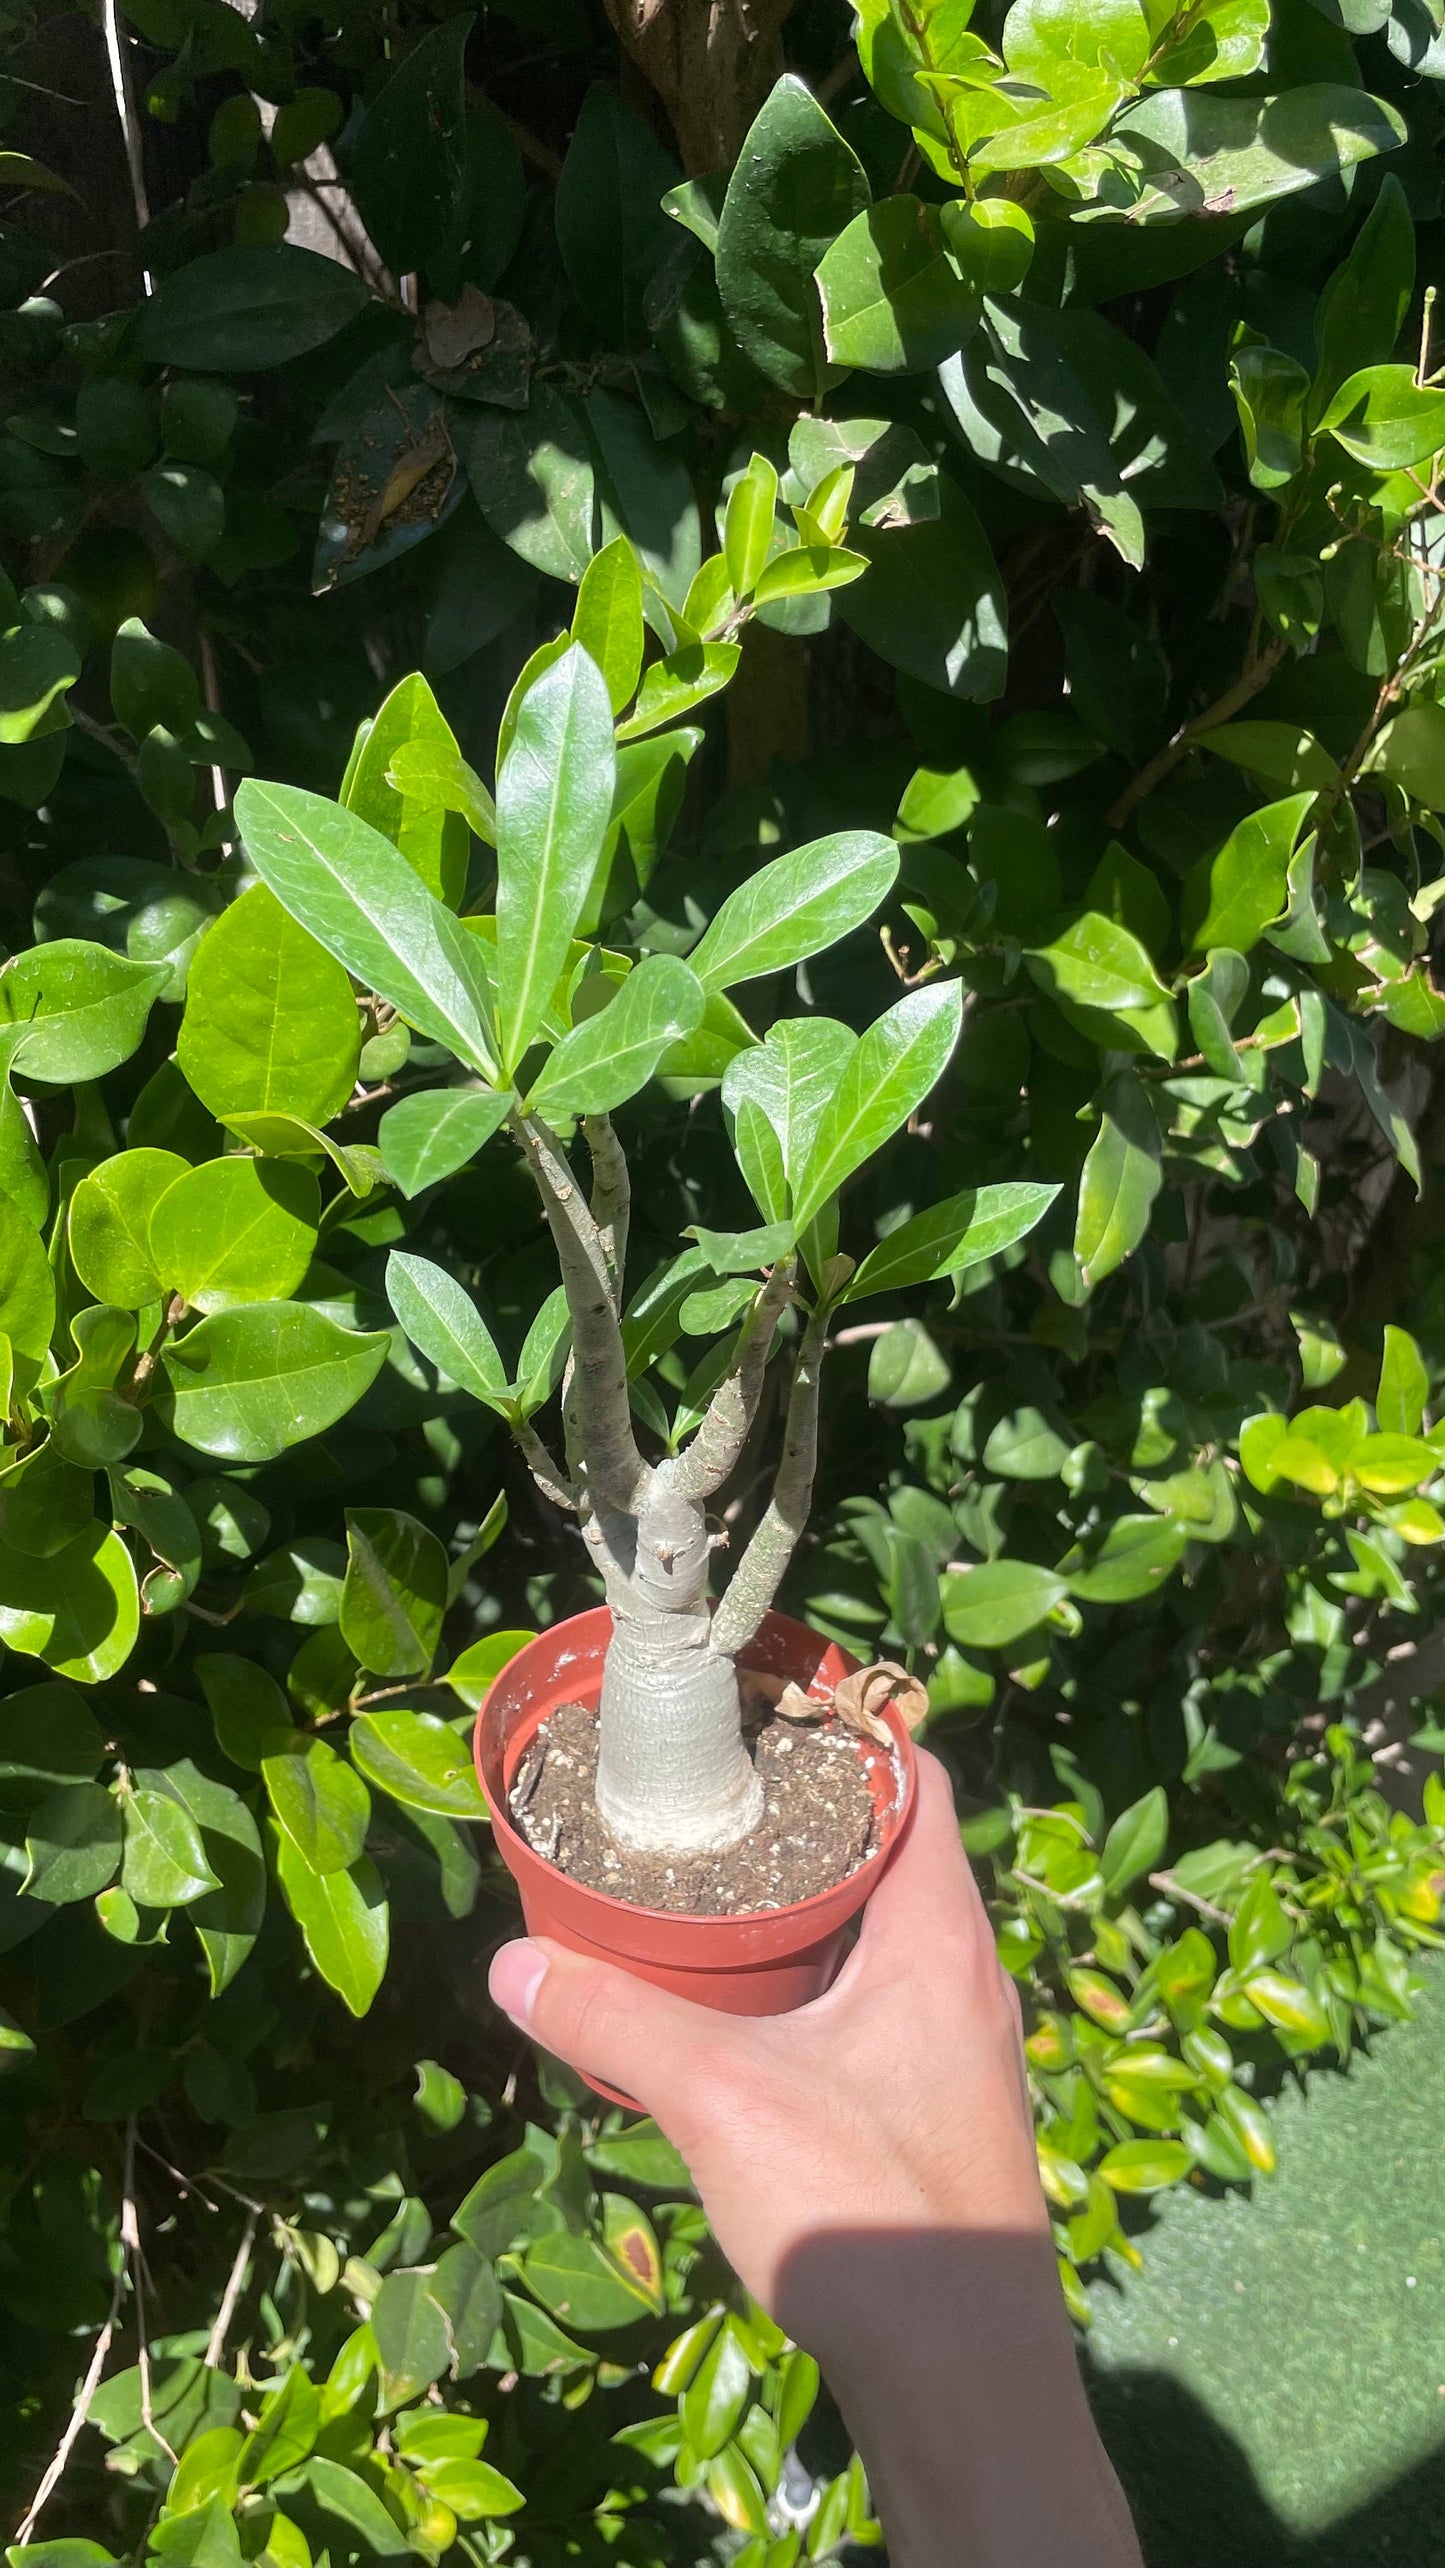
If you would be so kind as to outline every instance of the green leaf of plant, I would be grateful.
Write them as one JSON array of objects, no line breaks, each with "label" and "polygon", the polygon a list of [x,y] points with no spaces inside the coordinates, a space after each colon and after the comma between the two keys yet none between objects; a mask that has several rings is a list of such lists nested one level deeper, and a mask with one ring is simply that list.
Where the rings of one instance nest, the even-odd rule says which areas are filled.
[{"label": "green leaf of plant", "polygon": [[935,1085],[953,1051],[962,1023],[962,985],[953,983],[914,991],[898,1001],[866,1031],[843,1073],[835,1096],[821,1116],[807,1165],[799,1180],[794,1210],[798,1228],[804,1228],[852,1173],[908,1119]]},{"label": "green leaf of plant", "polygon": [[1077,1547],[1060,1564],[1060,1574],[1066,1579],[1071,1595],[1090,1601],[1110,1604],[1132,1602],[1152,1593],[1167,1578],[1182,1556],[1189,1536],[1189,1525],[1181,1518],[1124,1514],[1110,1524],[1101,1542]]},{"label": "green leaf of plant", "polygon": [[134,1567],[125,1544],[109,1527],[95,1523],[45,1560],[0,1544],[0,1640],[17,1653],[43,1660],[57,1674],[83,1684],[103,1683],[126,1663],[139,1632],[139,1598]]},{"label": "green leaf of plant", "polygon": [[386,1290],[397,1320],[409,1339],[445,1376],[476,1399],[503,1414],[506,1408],[509,1385],[499,1352],[466,1290],[451,1276],[430,1261],[394,1250],[387,1261]]},{"label": "green leaf of plant", "polygon": [[121,1857],[124,1824],[116,1797],[96,1782],[60,1786],[45,1797],[28,1817],[25,1838],[27,1870],[22,1889],[56,1906],[95,1896],[116,1875]]},{"label": "green leaf of plant", "polygon": [[411,1516],[399,1510],[382,1508],[347,1511],[348,1560],[340,1611],[340,1631],[362,1666],[377,1675],[391,1678],[428,1672],[437,1651],[448,1598],[447,1556],[440,1539]]},{"label": "green leaf of plant", "polygon": [[320,1310],[301,1304],[268,1303],[219,1312],[168,1345],[162,1359],[168,1386],[159,1403],[175,1435],[198,1450],[237,1462],[265,1461],[335,1424],[363,1395],[381,1368],[390,1342],[385,1332],[361,1334],[345,1329]]},{"label": "green leaf of plant", "polygon": [[1318,418],[1345,379],[1362,367],[1385,362],[1393,354],[1413,291],[1416,265],[1414,227],[1408,200],[1397,176],[1388,171],[1343,263],[1335,270],[1318,299],[1315,334],[1318,355],[1311,397],[1311,412]]},{"label": "green leaf of plant", "polygon": [[525,2250],[519,2269],[527,2287],[546,2310],[568,2326],[591,2332],[605,2332],[628,2325],[655,2307],[650,2294],[592,2238],[559,2231],[537,2239]]},{"label": "green leaf of plant", "polygon": [[351,1725],[348,1742],[354,1762],[371,1783],[401,1804],[460,1819],[484,1821],[488,1812],[467,1748],[447,1722],[415,1711],[397,1708],[356,1715]]},{"label": "green leaf of plant", "polygon": [[527,2502],[523,2489],[483,2459],[442,2459],[425,2472],[425,2484],[430,2495],[448,2507],[460,2520],[469,2522],[503,2517],[517,2511]]},{"label": "green leaf of plant", "polygon": [[765,566],[755,586],[754,601],[759,609],[818,596],[851,584],[862,577],[868,566],[865,555],[836,546],[805,543],[778,552]]},{"label": "green leaf of plant", "polygon": [[1246,816],[1214,855],[1200,859],[1186,881],[1182,912],[1192,953],[1223,946],[1246,955],[1266,928],[1286,907],[1288,862],[1314,800],[1313,792],[1302,792],[1284,798]]},{"label": "green leaf of plant", "polygon": [[767,561],[773,543],[779,487],[778,472],[769,459],[755,452],[728,495],[724,524],[724,557],[728,584],[736,599],[749,597]]},{"label": "green leaf of plant", "polygon": [[[487,2359],[503,2317],[503,2295],[491,2263],[473,2247],[462,2241],[445,2250],[437,2260],[429,2289],[446,2322],[453,2378],[470,2378]],[[478,2513],[513,2511],[513,2503],[502,2501],[503,2491],[518,2505],[522,2499],[500,2472],[489,2472],[485,2487],[497,2502],[477,2506]],[[459,2453],[454,2444],[451,2451],[437,2456],[443,2467],[452,2468],[475,2462],[475,2455]],[[483,2484],[474,2480],[464,2493],[474,2502]],[[427,2484],[434,2484],[431,2469],[427,2470]]]},{"label": "green leaf of plant", "polygon": [[0,1700],[0,1781],[8,1803],[40,1796],[51,1786],[92,1781],[100,1769],[105,1750],[105,1737],[83,1699],[63,1683],[28,1686]]},{"label": "green leaf of plant", "polygon": [[275,1679],[252,1660],[230,1653],[203,1653],[194,1662],[195,1670],[211,1712],[218,1742],[231,1763],[259,1773],[265,1754],[293,1728],[291,1711]]},{"label": "green leaf of plant", "polygon": [[1132,224],[1176,224],[1182,212],[1248,212],[1403,143],[1403,122],[1385,102],[1342,84],[1308,82],[1269,96],[1224,97],[1191,88],[1157,90],[1124,110],[1111,126],[1111,147],[1136,162],[1145,183],[1130,211]]},{"label": "green leaf of plant", "polygon": [[897,877],[899,858],[895,842],[872,832],[839,832],[771,861],[725,899],[688,959],[704,989],[722,990],[775,971],[786,970],[837,942],[873,915]]},{"label": "green leaf of plant", "polygon": [[626,536],[619,536],[595,555],[580,583],[572,625],[572,640],[588,655],[603,675],[614,714],[620,714],[631,701],[640,677],[645,636],[642,581],[637,556]]},{"label": "green leaf of plant", "polygon": [[1149,1212],[1161,1183],[1161,1135],[1149,1096],[1133,1072],[1118,1072],[1102,1091],[1100,1128],[1083,1166],[1073,1250],[1085,1285],[1091,1287],[1110,1273],[1139,1246],[1147,1228]]},{"label": "green leaf of plant", "polygon": [[157,291],[142,306],[129,327],[129,351],[144,362],[224,374],[269,370],[326,343],[365,308],[369,291],[358,274],[315,252],[282,242],[228,246],[183,264],[158,281]]},{"label": "green leaf of plant", "polygon": [[1410,366],[1382,364],[1364,368],[1350,375],[1334,395],[1320,423],[1321,432],[1329,432],[1346,451],[1375,472],[1390,473],[1426,463],[1445,447],[1445,389],[1419,385]]},{"label": "green leaf of plant", "polygon": [[956,352],[981,318],[981,301],[952,260],[937,209],[912,196],[895,194],[857,214],[826,250],[817,271],[828,357],[836,364],[883,374],[925,372]]},{"label": "green leaf of plant", "polygon": [[196,1094],[219,1117],[263,1111],[287,1112],[315,1125],[327,1122],[343,1106],[355,1085],[361,1026],[347,972],[286,910],[264,885],[256,885],[222,915],[203,941],[188,975],[186,1005],[176,1051],[180,1065]]},{"label": "green leaf of plant", "polygon": [[321,1738],[295,1732],[262,1755],[261,1772],[276,1821],[312,1871],[321,1875],[346,1869],[363,1853],[372,1808],[366,1786],[344,1757]]},{"label": "green leaf of plant", "polygon": [[526,2234],[535,2217],[538,2191],[546,2172],[535,2152],[522,2147],[497,2161],[480,2176],[452,2215],[451,2227],[481,2255],[493,2259],[516,2245]]},{"label": "green leaf of plant", "polygon": [[727,685],[737,669],[741,647],[734,643],[711,642],[687,645],[649,667],[644,675],[633,714],[616,727],[618,745],[633,742],[683,717]]},{"label": "green leaf of plant", "polygon": [[1168,1837],[1169,1823],[1168,1800],[1164,1787],[1156,1785],[1121,1813],[1109,1829],[1100,1858],[1106,1893],[1115,1897],[1141,1875],[1153,1870],[1163,1857]]},{"label": "green leaf of plant", "polygon": [[1082,1006],[1110,1011],[1151,1008],[1168,994],[1143,944],[1115,919],[1093,911],[1084,913],[1047,947],[1031,950],[1025,958],[1031,976],[1051,995]]},{"label": "green leaf of plant", "polygon": [[0,1195],[0,1330],[16,1352],[40,1363],[48,1353],[55,1314],[55,1288],[44,1248],[34,1228],[16,1205]]},{"label": "green leaf of plant", "polygon": [[162,1297],[162,1281],[150,1253],[150,1220],[160,1196],[187,1173],[187,1162],[174,1152],[146,1148],[119,1152],[83,1178],[70,1199],[67,1227],[71,1257],[81,1281],[100,1301],[135,1311]]},{"label": "green leaf of plant", "polygon": [[64,727],[70,718],[62,699],[81,674],[81,659],[67,636],[53,625],[25,621],[0,636],[0,745],[16,746]]},{"label": "green leaf of plant", "polygon": [[121,1886],[139,1906],[166,1908],[187,1904],[220,1885],[207,1862],[199,1830],[183,1805],[161,1793],[138,1788],[124,1794],[121,1803],[124,1832]]},{"label": "green leaf of plant", "polygon": [[498,777],[497,971],[505,1033],[505,1067],[513,1073],[545,1016],[594,874],[610,818],[615,768],[612,716],[606,685],[595,663],[575,645],[535,681],[522,702],[514,735]]},{"label": "green leaf of plant", "polygon": [[272,1842],[276,1872],[287,1905],[300,1928],[312,1961],[324,1980],[337,1992],[353,2017],[365,2016],[378,1991],[385,1973],[389,1939],[389,1912],[382,1879],[371,1859],[363,1854],[348,1869],[319,1873],[314,1871],[285,1832],[273,1825]]},{"label": "green leaf of plant", "polygon": [[789,74],[777,82],[750,127],[727,188],[719,225],[716,256],[718,289],[729,326],[743,351],[766,378],[800,400],[813,402],[828,383],[821,310],[814,279],[820,260],[841,231],[867,205],[869,192],[863,169],[802,80]]},{"label": "green leaf of plant", "polygon": [[951,1638],[964,1647],[1004,1647],[1031,1631],[1067,1593],[1064,1581],[1054,1573],[1025,1561],[1001,1558],[966,1570],[951,1572],[942,1583],[944,1624]]},{"label": "green leaf of plant", "polygon": [[1385,1324],[1384,1347],[1375,1406],[1379,1425],[1384,1432],[1413,1438],[1419,1435],[1429,1390],[1429,1376],[1416,1341],[1405,1329],[1393,1324]]},{"label": "green leaf of plant", "polygon": [[704,2459],[713,2457],[731,2440],[751,2396],[752,2367],[737,2330],[729,2318],[725,2318],[682,2397],[681,2412],[688,2447]]},{"label": "green leaf of plant", "polygon": [[170,977],[168,965],[129,961],[81,939],[60,938],[22,953],[0,968],[0,1025],[25,1029],[10,1057],[28,1077],[64,1086],[99,1079],[129,1057],[142,1041],[152,1003]]},{"label": "green leaf of plant", "polygon": [[705,995],[692,968],[673,955],[646,956],[626,977],[606,1006],[571,1028],[547,1059],[527,1101],[527,1110],[552,1118],[608,1112],[631,1097],[654,1075],[665,1053],[699,1024],[705,1008]]},{"label": "green leaf of plant", "polygon": [[367,2479],[338,2460],[317,2455],[305,2464],[306,2484],[322,2511],[345,2525],[354,2539],[346,2545],[364,2554],[381,2558],[409,2558],[414,2555],[409,2541]]},{"label": "green leaf of plant", "polygon": [[187,1916],[196,1933],[207,1964],[212,1998],[222,1995],[253,1950],[265,1915],[266,1873],[259,1831],[250,1809],[237,1793],[199,1769],[189,1758],[177,1758],[164,1768],[137,1770],[136,1783],[153,1793],[171,1796],[197,1825],[206,1862],[218,1885],[188,1905]]},{"label": "green leaf of plant", "polygon": [[294,2364],[278,2387],[271,2389],[261,2401],[257,2424],[244,2443],[238,2456],[237,2477],[242,2486],[261,2487],[290,2472],[310,2455],[322,2426],[322,2394],[300,2362]]},{"label": "green leaf of plant", "polygon": [[236,798],[236,815],[251,861],[279,900],[355,977],[390,1001],[409,1022],[490,1078],[495,1070],[492,1008],[478,945],[390,843],[357,816],[315,794],[247,778]]},{"label": "green leaf of plant", "polygon": [[608,82],[596,81],[586,93],[555,194],[557,246],[576,298],[607,345],[621,352],[630,350],[646,336],[646,288],[671,252],[676,237],[660,202],[678,180],[678,166],[649,124],[631,109]]},{"label": "green leaf of plant", "polygon": [[300,1284],[314,1252],[320,1215],[319,1188],[311,1170],[291,1162],[228,1156],[189,1170],[159,1196],[152,1215],[149,1242],[154,1271],[193,1308],[208,1314],[242,1304],[280,1302]]},{"label": "green leaf of plant", "polygon": [[954,697],[989,703],[1002,693],[1008,669],[1008,608],[1006,592],[980,518],[960,486],[945,473],[936,476],[937,510],[914,520],[886,509],[876,524],[865,517],[850,528],[850,543],[869,562],[869,576],[848,587],[840,599],[840,615],[858,636],[894,668]]},{"label": "green leaf of plant", "polygon": [[384,2409],[394,2409],[419,2396],[449,2368],[451,2349],[444,2315],[431,2293],[432,2270],[412,2268],[387,2274],[371,2310],[371,2323],[381,2361],[381,2396]]},{"label": "green leaf of plant", "polygon": [[477,1089],[445,1089],[426,1090],[402,1099],[383,1114],[376,1137],[387,1174],[409,1200],[467,1166],[505,1121],[513,1103],[508,1093]]},{"label": "green leaf of plant", "polygon": [[416,672],[402,679],[384,700],[348,771],[341,794],[342,803],[397,847],[429,891],[450,909],[460,909],[465,892],[471,842],[462,812],[444,799],[449,780],[460,780],[464,766],[458,744],[425,677]]},{"label": "green leaf of plant", "polygon": [[1000,1254],[1034,1229],[1061,1191],[1056,1186],[1017,1181],[966,1191],[922,1212],[892,1231],[866,1256],[838,1299],[852,1302],[878,1292],[898,1290],[956,1275]]}]

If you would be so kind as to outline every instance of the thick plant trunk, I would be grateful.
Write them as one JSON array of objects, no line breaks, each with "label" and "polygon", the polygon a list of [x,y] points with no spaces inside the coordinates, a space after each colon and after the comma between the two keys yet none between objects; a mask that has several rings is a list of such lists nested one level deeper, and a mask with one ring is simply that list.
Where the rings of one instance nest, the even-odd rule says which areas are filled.
[{"label": "thick plant trunk", "polygon": [[720,1850],[741,1841],[762,1817],[763,1790],[743,1742],[734,1658],[767,1612],[806,1516],[816,1444],[816,1403],[824,1322],[815,1314],[803,1332],[790,1398],[785,1450],[773,1498],[715,1619],[708,1606],[708,1573],[713,1544],[705,1505],[736,1465],[754,1418],[779,1316],[797,1289],[791,1262],[773,1269],[738,1335],[731,1365],[694,1437],[679,1455],[649,1466],[635,1445],[619,1317],[628,1213],[626,1162],[604,1117],[586,1123],[594,1180],[589,1206],[557,1141],[535,1117],[519,1117],[515,1127],[557,1247],[572,1319],[573,1353],[562,1396],[568,1467],[560,1471],[530,1427],[520,1431],[529,1466],[548,1496],[573,1510],[614,1616],[599,1709],[598,1808],[620,1843],[645,1852]]},{"label": "thick plant trunk", "polygon": [[655,1471],[636,1516],[613,1542],[596,1542],[615,1624],[605,1666],[599,1718],[598,1808],[619,1840],[638,1849],[688,1851],[726,1847],[746,1835],[761,1814],[762,1790],[741,1738],[738,1690],[732,1658],[714,1647],[706,1594],[710,1543],[701,1502],[679,1487],[678,1467],[664,1464]]}]

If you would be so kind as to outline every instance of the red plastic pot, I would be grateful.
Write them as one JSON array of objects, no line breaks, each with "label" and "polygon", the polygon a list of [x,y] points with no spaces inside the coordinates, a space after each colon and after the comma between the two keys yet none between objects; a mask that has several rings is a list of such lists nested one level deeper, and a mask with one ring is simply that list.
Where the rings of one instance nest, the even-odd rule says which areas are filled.
[{"label": "red plastic pot", "polygon": [[[784,1908],[736,1917],[696,1917],[643,1909],[572,1880],[533,1849],[511,1823],[506,1800],[516,1770],[539,1725],[564,1701],[597,1702],[613,1618],[603,1606],[552,1627],[522,1649],[497,1677],[479,1711],[474,1732],[475,1767],[492,1813],[494,1841],[519,1887],[527,1932],[553,1939],[572,1951],[612,1963],[694,2002],[743,2017],[784,2013],[823,1993],[842,1958],[848,1923],[861,1910],[902,1841],[914,1810],[915,1768],[909,1733],[895,1712],[887,1715],[896,1742],[896,1760],[857,1743],[880,1818],[881,1849],[836,1887]],[[858,1665],[846,1652],[789,1617],[770,1612],[739,1665],[792,1679],[822,1695]]]}]

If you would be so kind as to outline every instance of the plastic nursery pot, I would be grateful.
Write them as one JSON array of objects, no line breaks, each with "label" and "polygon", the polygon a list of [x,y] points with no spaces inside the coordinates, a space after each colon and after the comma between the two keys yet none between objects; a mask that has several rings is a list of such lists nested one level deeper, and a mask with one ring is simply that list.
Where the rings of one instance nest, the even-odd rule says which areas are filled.
[{"label": "plastic nursery pot", "polygon": [[[842,1958],[848,1923],[863,1908],[911,1824],[916,1771],[909,1731],[895,1712],[887,1712],[898,1754],[891,1760],[858,1742],[879,1817],[881,1843],[876,1854],[835,1887],[787,1907],[734,1917],[697,1917],[643,1909],[574,1881],[530,1847],[508,1816],[508,1793],[517,1767],[540,1724],[565,1701],[596,1705],[612,1623],[611,1611],[601,1606],[545,1631],[518,1653],[495,1680],[478,1713],[474,1735],[474,1763],[492,1814],[495,1843],[519,1887],[527,1932],[553,1939],[574,1952],[607,1961],[697,2003],[743,2017],[784,2013],[823,1993]],[[771,1612],[739,1659],[739,1665],[792,1679],[811,1692],[825,1694],[859,1662],[793,1619]]]}]

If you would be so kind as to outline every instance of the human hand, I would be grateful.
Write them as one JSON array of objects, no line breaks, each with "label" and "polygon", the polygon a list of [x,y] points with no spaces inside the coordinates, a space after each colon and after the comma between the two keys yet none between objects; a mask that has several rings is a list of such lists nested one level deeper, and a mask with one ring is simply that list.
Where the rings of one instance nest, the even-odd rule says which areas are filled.
[{"label": "human hand", "polygon": [[824,2358],[836,2313],[786,2307],[797,2249],[824,2230],[969,2228],[1047,2236],[1021,2054],[1017,1998],[998,1961],[989,1920],[959,1840],[947,1774],[926,1752],[918,1757],[918,1806],[908,1837],[865,1908],[859,1940],[830,1991],[790,2015],[750,2020],[718,2014],[544,1940],[504,1945],[491,1964],[491,1991],[499,2006],[548,2050],[639,2099],[686,2158],[725,2254],[756,2297]]},{"label": "human hand", "polygon": [[865,1909],[858,1943],[826,1995],[788,2016],[747,2020],[718,2014],[541,1939],[504,1945],[490,1969],[495,2001],[545,2048],[642,2102],[685,2157],[723,2250],[751,2291],[822,2364],[865,2459],[897,2567],[1139,2568],[1130,2519],[1088,2416],[1062,2301],[1037,2171],[1016,1994],[1000,1965],[982,1900],[961,1847],[946,1770],[921,1753],[914,1825]]}]

